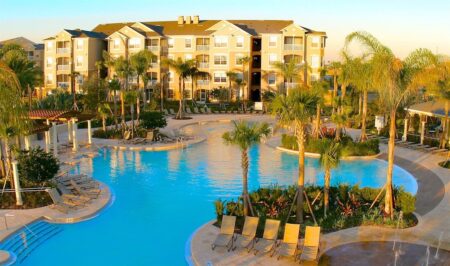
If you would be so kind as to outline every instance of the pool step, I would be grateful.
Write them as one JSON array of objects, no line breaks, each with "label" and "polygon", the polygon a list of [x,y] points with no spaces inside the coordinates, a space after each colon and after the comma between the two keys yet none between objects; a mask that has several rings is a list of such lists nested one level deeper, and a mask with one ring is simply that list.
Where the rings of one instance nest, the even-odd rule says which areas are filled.
[{"label": "pool step", "polygon": [[17,257],[17,264],[21,263],[37,248],[43,243],[49,239],[56,235],[62,231],[62,226],[45,222],[43,221],[39,221],[27,226],[28,228],[25,227],[17,232],[2,243],[0,243],[0,250],[7,250],[14,253]]}]

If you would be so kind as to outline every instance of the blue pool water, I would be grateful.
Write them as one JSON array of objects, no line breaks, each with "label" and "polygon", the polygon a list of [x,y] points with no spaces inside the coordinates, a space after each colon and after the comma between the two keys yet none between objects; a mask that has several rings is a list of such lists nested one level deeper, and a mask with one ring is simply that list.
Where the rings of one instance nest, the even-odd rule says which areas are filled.
[{"label": "blue pool water", "polygon": [[[110,186],[115,196],[115,202],[97,217],[90,220],[74,224],[59,226],[64,230],[36,248],[30,256],[24,260],[23,265],[185,265],[185,243],[195,229],[215,217],[213,203],[218,198],[227,199],[238,196],[241,191],[241,179],[240,156],[238,148],[224,145],[221,139],[222,133],[231,128],[230,124],[216,123],[188,128],[185,130],[201,132],[209,137],[207,141],[184,150],[153,152],[140,152],[103,150],[100,156],[93,159],[86,158],[77,170],[91,175]],[[250,150],[250,169],[249,180],[251,189],[272,184],[287,185],[296,183],[297,157],[277,151],[261,143]],[[344,162],[332,174],[332,184],[347,183],[380,188],[384,183],[386,162],[380,160]],[[394,183],[413,193],[417,192],[417,183],[409,173],[397,167],[394,170]],[[313,184],[323,184],[323,173],[318,168],[317,159],[306,159],[307,182]]]}]

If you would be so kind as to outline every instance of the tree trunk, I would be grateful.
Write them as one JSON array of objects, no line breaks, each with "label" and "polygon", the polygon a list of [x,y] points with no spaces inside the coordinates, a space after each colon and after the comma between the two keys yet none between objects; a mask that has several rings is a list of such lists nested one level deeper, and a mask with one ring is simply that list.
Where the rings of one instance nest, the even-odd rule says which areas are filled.
[{"label": "tree trunk", "polygon": [[102,127],[104,132],[106,132],[106,118],[103,114],[102,119]]},{"label": "tree trunk", "polygon": [[114,116],[115,128],[117,131],[118,125],[117,110],[117,103],[116,94],[116,90],[113,90],[113,95],[114,111]]},{"label": "tree trunk", "polygon": [[140,87],[139,84],[139,76],[141,75],[137,75],[137,83],[138,87],[137,85],[136,102],[136,120],[139,121],[140,113],[140,91],[141,91],[139,87]]},{"label": "tree trunk", "polygon": [[359,93],[358,106],[358,115],[361,115],[362,113],[362,93]]},{"label": "tree trunk", "polygon": [[303,223],[303,202],[304,198],[303,193],[304,188],[305,166],[305,157],[304,140],[305,142],[304,135],[304,126],[302,123],[298,123],[296,128],[298,147],[299,147],[298,164],[298,188],[297,207],[296,214],[297,222],[299,223]]},{"label": "tree trunk", "polygon": [[396,109],[390,111],[390,125],[389,132],[388,155],[388,165],[386,179],[386,184],[385,205],[384,210],[385,214],[393,218],[393,200],[392,179],[394,163],[395,136],[396,130]]},{"label": "tree trunk", "polygon": [[134,118],[134,105],[135,104],[131,103],[130,108],[131,118],[132,128],[131,133],[131,137],[134,138],[135,125]]},{"label": "tree trunk", "polygon": [[6,170],[5,163],[5,159],[3,151],[3,144],[1,139],[0,141],[0,172],[2,177],[6,177]]},{"label": "tree trunk", "polygon": [[179,90],[180,94],[179,99],[179,110],[176,117],[178,119],[182,119],[184,116],[184,82],[183,82],[180,74],[179,87],[180,88]]},{"label": "tree trunk", "polygon": [[249,204],[248,199],[248,170],[249,164],[248,153],[247,149],[243,149],[241,152],[242,160],[241,164],[242,168],[243,182],[243,193],[242,193],[244,205],[244,216],[248,216],[248,209]]},{"label": "tree trunk", "polygon": [[197,106],[195,101],[194,86],[195,80],[194,82],[194,77],[191,77],[191,99],[195,106]]},{"label": "tree trunk", "polygon": [[367,140],[366,129],[366,121],[368,105],[368,94],[367,90],[364,90],[363,93],[363,104],[361,120],[361,127],[360,142],[363,142]]},{"label": "tree trunk", "polygon": [[445,106],[444,108],[445,116],[442,122],[442,133],[440,139],[440,145],[439,145],[441,149],[445,148],[446,145],[448,140],[449,126],[449,100],[445,100]]},{"label": "tree trunk", "polygon": [[28,97],[29,103],[29,111],[31,111],[32,105],[32,92],[31,88],[29,84],[27,84],[28,91],[28,95],[29,99]]},{"label": "tree trunk", "polygon": [[231,87],[232,83],[231,85],[232,81],[231,83],[231,77],[227,77],[229,78],[229,85],[228,100],[229,104],[231,101],[231,95],[232,89]]},{"label": "tree trunk", "polygon": [[125,125],[126,125],[125,114],[125,109],[124,94],[124,90],[121,90],[120,98],[121,102],[121,116],[122,124]]},{"label": "tree trunk", "polygon": [[331,169],[327,167],[325,170],[325,176],[324,193],[324,215],[326,218],[329,207],[329,198],[330,180],[331,175],[330,170]]},{"label": "tree trunk", "polygon": [[320,134],[321,111],[321,107],[320,104],[317,104],[316,111],[316,122],[314,136],[317,140],[318,139]]}]

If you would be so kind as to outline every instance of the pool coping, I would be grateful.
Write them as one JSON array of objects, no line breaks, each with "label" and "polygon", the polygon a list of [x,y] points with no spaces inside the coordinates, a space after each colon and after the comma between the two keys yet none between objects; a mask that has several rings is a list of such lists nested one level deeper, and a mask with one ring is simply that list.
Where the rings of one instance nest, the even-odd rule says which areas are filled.
[{"label": "pool coping", "polygon": [[[357,160],[370,160],[375,159],[382,155],[381,151],[380,153],[374,155],[358,156],[344,156],[340,159],[343,160],[350,160],[348,161]],[[296,154],[300,153],[298,151],[286,148],[280,146],[276,146],[275,148],[280,151],[292,154]],[[307,157],[314,158],[320,158],[320,154],[319,153],[305,152],[305,156]]]}]

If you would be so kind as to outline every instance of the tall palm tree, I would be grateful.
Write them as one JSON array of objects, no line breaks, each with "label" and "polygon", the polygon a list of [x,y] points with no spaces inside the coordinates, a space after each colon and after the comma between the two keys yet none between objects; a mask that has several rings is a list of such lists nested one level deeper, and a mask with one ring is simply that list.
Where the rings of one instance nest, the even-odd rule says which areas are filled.
[{"label": "tall palm tree", "polygon": [[135,130],[134,113],[134,104],[136,103],[136,99],[138,96],[136,91],[127,91],[124,96],[124,102],[125,102],[130,105],[131,121],[132,125],[131,130],[131,135],[133,139],[134,137]]},{"label": "tall palm tree", "polygon": [[313,82],[311,87],[312,91],[312,92],[316,94],[318,99],[316,110],[316,121],[313,132],[314,138],[318,139],[320,134],[321,116],[321,111],[324,104],[324,95],[328,92],[329,84],[328,82],[321,80],[319,81]]},{"label": "tall palm tree", "polygon": [[112,116],[112,111],[108,103],[100,103],[97,109],[98,116],[99,115],[102,120],[102,127],[103,131],[106,131],[106,120],[111,114]]},{"label": "tall palm tree", "polygon": [[121,105],[121,116],[122,124],[126,126],[125,117],[125,101],[124,99],[125,93],[128,89],[128,80],[129,76],[133,73],[129,60],[121,56],[121,57],[118,58],[114,60],[114,68],[117,75],[121,81],[121,91],[120,95]]},{"label": "tall palm tree", "polygon": [[272,108],[273,114],[277,116],[279,125],[286,127],[294,127],[299,149],[298,161],[299,165],[297,188],[297,222],[303,222],[303,200],[305,172],[305,145],[306,129],[312,117],[314,116],[319,98],[309,90],[298,88],[291,91],[291,92],[288,96],[281,94],[276,97],[272,104]]},{"label": "tall palm tree", "polygon": [[194,104],[196,105],[195,97],[196,93],[196,87],[197,79],[200,78],[209,78],[210,76],[209,72],[207,72],[199,70],[196,64],[192,64],[187,74],[188,76],[191,80],[191,97]]},{"label": "tall palm tree", "polygon": [[134,72],[137,76],[138,87],[138,91],[140,91],[141,92],[137,94],[137,119],[139,122],[140,108],[140,99],[139,95],[143,92],[143,97],[144,107],[145,109],[146,101],[146,92],[145,94],[146,85],[142,90],[139,85],[140,83],[140,79],[144,82],[147,71],[150,67],[152,62],[152,60],[155,56],[153,53],[148,50],[142,50],[130,56],[130,64]]},{"label": "tall palm tree", "polygon": [[324,214],[326,218],[329,207],[329,194],[331,175],[331,169],[336,168],[340,162],[341,152],[340,143],[324,138],[321,146],[319,164],[323,168],[325,172],[324,179]]},{"label": "tall palm tree", "polygon": [[[291,85],[295,79],[300,76],[301,69],[299,64],[300,63],[295,60],[291,60],[287,63],[279,62],[274,62],[273,67],[275,67],[281,74],[286,82],[289,82]],[[285,92],[288,96],[288,90],[290,89],[285,86]]]},{"label": "tall palm tree", "polygon": [[338,92],[338,77],[341,71],[341,67],[342,67],[341,63],[338,61],[334,61],[330,63],[327,68],[328,68],[328,72],[330,73],[333,78],[333,89],[332,100],[337,96]]},{"label": "tall palm tree", "polygon": [[228,78],[229,84],[229,90],[228,97],[228,101],[231,102],[232,96],[232,83],[235,82],[238,76],[236,72],[232,71],[227,71],[226,74]]},{"label": "tall palm tree", "polygon": [[115,126],[115,130],[116,129],[118,128],[117,109],[117,90],[118,92],[121,88],[120,81],[115,78],[113,79],[111,79],[109,83],[109,90],[113,92],[113,114]]},{"label": "tall palm tree", "polygon": [[354,41],[358,41],[362,46],[366,48],[373,68],[373,84],[384,104],[386,111],[389,115],[389,132],[388,155],[388,167],[386,177],[386,188],[384,212],[392,218],[394,213],[393,198],[392,180],[394,161],[395,138],[396,130],[396,114],[399,106],[418,90],[420,87],[412,81],[418,77],[418,75],[423,75],[422,70],[436,63],[436,58],[431,51],[424,49],[419,49],[412,51],[403,61],[395,56],[391,50],[369,33],[365,32],[353,32],[346,37],[346,45]]},{"label": "tall palm tree", "polygon": [[259,143],[262,137],[265,137],[269,135],[271,131],[267,123],[256,123],[250,124],[246,122],[242,121],[238,122],[233,121],[234,127],[233,131],[225,132],[222,136],[226,143],[236,145],[241,149],[241,160],[243,188],[242,196],[244,204],[244,216],[248,216],[248,211],[251,206],[250,200],[248,194],[248,171],[249,165],[248,150],[255,144]]},{"label": "tall palm tree", "polygon": [[246,75],[246,68],[249,64],[251,61],[251,57],[247,56],[241,57],[238,61],[239,64],[242,65],[242,78],[243,82],[240,84],[244,86],[243,91],[243,99],[242,99],[244,103],[244,110],[246,110],[246,106],[245,101],[248,96],[249,89],[245,87],[248,86],[249,82],[249,75]]}]

